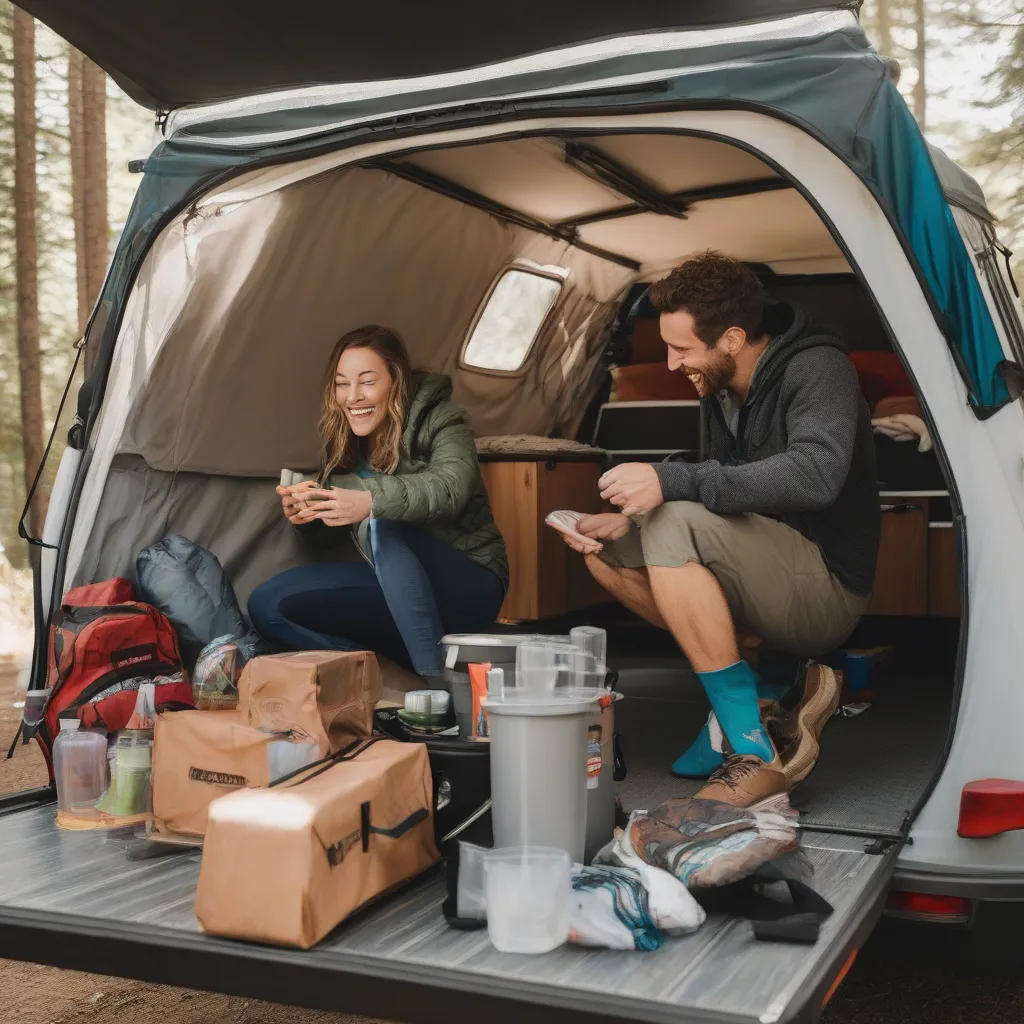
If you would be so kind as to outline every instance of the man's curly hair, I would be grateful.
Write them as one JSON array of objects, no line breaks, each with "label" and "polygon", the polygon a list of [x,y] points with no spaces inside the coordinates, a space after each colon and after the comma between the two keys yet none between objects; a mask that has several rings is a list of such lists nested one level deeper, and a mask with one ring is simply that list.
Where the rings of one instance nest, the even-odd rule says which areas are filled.
[{"label": "man's curly hair", "polygon": [[762,284],[750,269],[740,262],[714,250],[708,250],[688,260],[650,288],[648,296],[655,309],[662,313],[685,311],[693,317],[695,334],[711,348],[730,327],[741,327],[752,341],[764,332],[761,328],[766,296]]}]

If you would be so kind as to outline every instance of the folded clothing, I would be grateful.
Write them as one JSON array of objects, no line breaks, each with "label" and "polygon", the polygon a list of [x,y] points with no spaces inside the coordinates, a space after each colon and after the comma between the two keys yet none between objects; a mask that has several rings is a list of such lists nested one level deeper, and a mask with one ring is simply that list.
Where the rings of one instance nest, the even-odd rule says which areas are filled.
[{"label": "folded clothing", "polygon": [[649,894],[638,872],[632,869],[604,866],[578,867],[573,873],[570,912],[569,942],[586,947],[648,951],[658,949],[665,938],[654,923],[649,904]]},{"label": "folded clothing", "polygon": [[[595,863],[627,865],[632,857],[665,870],[691,890],[727,885],[756,874],[767,864],[790,858],[807,860],[798,846],[797,816],[784,793],[762,809],[739,808],[718,801],[689,798],[670,799],[647,812],[633,812],[626,829],[597,855]],[[793,868],[800,877],[805,877],[804,864]]]},{"label": "folded clothing", "polygon": [[871,420],[874,431],[898,441],[918,441],[918,452],[929,452],[932,448],[932,443],[928,429],[921,417],[904,413],[875,418]]}]

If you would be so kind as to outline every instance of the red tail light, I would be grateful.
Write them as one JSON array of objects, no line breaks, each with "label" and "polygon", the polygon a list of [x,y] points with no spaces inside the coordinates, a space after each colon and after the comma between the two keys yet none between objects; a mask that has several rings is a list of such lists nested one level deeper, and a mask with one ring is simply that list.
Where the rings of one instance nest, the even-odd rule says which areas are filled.
[{"label": "red tail light", "polygon": [[946,924],[968,924],[972,914],[972,902],[964,897],[945,896],[903,891],[894,891],[889,894],[886,911],[891,916],[909,920]]},{"label": "red tail light", "polygon": [[958,836],[965,838],[988,838],[1010,831],[1024,828],[1024,782],[1001,779],[988,779],[967,783],[962,792],[958,828]]}]

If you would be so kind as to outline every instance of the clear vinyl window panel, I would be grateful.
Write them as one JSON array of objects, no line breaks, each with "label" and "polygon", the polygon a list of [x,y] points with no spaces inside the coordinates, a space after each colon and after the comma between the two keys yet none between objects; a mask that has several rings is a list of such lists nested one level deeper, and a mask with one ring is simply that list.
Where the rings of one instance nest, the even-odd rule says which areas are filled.
[{"label": "clear vinyl window panel", "polygon": [[463,354],[463,363],[470,368],[514,373],[522,367],[542,325],[553,307],[564,284],[561,279],[520,269],[510,269],[503,274],[490,293],[474,324]]}]

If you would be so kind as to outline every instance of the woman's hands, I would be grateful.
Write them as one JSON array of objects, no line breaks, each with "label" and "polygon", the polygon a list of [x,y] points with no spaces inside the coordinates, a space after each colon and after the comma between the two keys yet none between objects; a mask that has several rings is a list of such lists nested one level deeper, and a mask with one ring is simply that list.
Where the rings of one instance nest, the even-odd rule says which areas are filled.
[{"label": "woman's hands", "polygon": [[276,491],[282,498],[283,512],[290,523],[297,525],[308,520],[298,518],[298,513],[307,507],[305,499],[308,493],[317,489],[316,481],[304,481],[288,487],[277,486]]},{"label": "woman's hands", "polygon": [[603,542],[618,540],[625,536],[630,528],[630,520],[624,515],[617,513],[603,513],[583,517],[577,524],[575,528],[580,537],[567,534],[561,534],[569,547],[582,554],[598,554],[603,548]]},{"label": "woman's hands", "polygon": [[349,526],[362,521],[370,516],[372,508],[372,495],[367,491],[346,489],[334,487],[327,489],[320,488],[312,481],[305,482],[286,488],[278,487],[277,491],[282,497],[282,505],[289,522],[298,525],[319,520],[330,526]]}]

